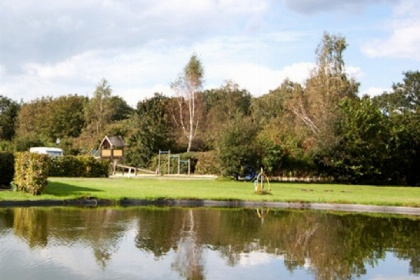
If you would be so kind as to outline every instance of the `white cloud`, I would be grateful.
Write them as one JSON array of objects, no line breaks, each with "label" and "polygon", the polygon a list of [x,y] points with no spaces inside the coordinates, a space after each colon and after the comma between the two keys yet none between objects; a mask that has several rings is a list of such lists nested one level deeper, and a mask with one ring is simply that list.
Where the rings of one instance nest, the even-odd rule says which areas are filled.
[{"label": "white cloud", "polygon": [[418,51],[420,48],[420,8],[417,1],[402,1],[394,10],[394,14],[392,19],[386,23],[385,28],[390,31],[390,35],[386,38],[376,38],[362,47],[362,51],[367,55],[371,57],[389,57],[411,59],[420,61],[420,52]]},{"label": "white cloud", "polygon": [[267,66],[248,63],[242,63],[231,65],[219,66],[217,70],[221,77],[225,77],[225,79],[230,79],[236,82],[243,88],[248,90],[253,96],[260,96],[278,87],[287,78],[293,81],[298,82],[303,84],[305,80],[309,77],[311,70],[316,66],[312,63],[303,62],[286,66],[280,70],[273,69]]},{"label": "white cloud", "polygon": [[241,254],[241,257],[239,261],[239,265],[244,267],[260,265],[271,263],[274,260],[284,260],[284,256],[276,256],[270,255],[264,252],[255,251],[251,251],[251,252],[245,254],[245,253]]},{"label": "white cloud", "polygon": [[365,74],[361,68],[356,66],[349,66],[345,68],[345,70],[346,74],[350,76],[350,78],[354,78],[356,81],[365,76]]},{"label": "white cloud", "polygon": [[365,8],[370,5],[379,4],[395,1],[396,0],[356,0],[348,1],[326,0],[319,0],[315,1],[311,0],[285,0],[285,2],[288,7],[296,12],[304,14],[313,14],[322,12],[335,11],[340,11],[346,13],[352,13],[356,12],[358,13]]},{"label": "white cloud", "polygon": [[360,92],[361,95],[365,95],[366,94],[371,97],[374,97],[380,95],[386,91],[390,91],[392,89],[388,88],[375,87],[371,87],[367,89],[363,92]]}]

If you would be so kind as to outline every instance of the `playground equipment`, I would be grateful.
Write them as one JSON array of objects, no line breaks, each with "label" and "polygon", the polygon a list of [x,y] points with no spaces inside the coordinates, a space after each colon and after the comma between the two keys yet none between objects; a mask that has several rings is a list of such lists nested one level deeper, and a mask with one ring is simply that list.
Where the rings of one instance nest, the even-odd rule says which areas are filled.
[{"label": "playground equipment", "polygon": [[187,164],[188,166],[188,175],[190,175],[191,169],[191,163],[190,159],[186,160],[181,160],[180,155],[178,154],[171,154],[170,150],[165,151],[161,150],[159,150],[158,163],[158,168],[157,173],[160,173],[161,167],[161,155],[167,155],[168,160],[167,163],[167,173],[168,175],[171,174],[171,159],[177,159],[177,173],[179,176],[180,172],[181,164]]},{"label": "playground equipment", "polygon": [[256,211],[258,216],[261,220],[261,224],[265,223],[264,222],[264,219],[268,214],[270,212],[270,208],[264,209],[266,208],[257,208]]},{"label": "playground equipment", "polygon": [[267,194],[271,193],[271,189],[269,180],[268,176],[264,173],[263,168],[261,168],[261,172],[259,173],[254,181],[254,184],[255,192],[261,194]]},{"label": "playground equipment", "polygon": [[[141,168],[130,166],[120,164],[116,164],[115,169],[116,171],[118,168],[121,169],[122,175],[124,175],[126,170],[128,171],[127,174],[129,177],[132,176],[133,173],[135,177],[136,176],[137,176],[139,172],[149,174],[156,174],[156,172],[149,170]],[[115,172],[112,174],[115,175]]]}]

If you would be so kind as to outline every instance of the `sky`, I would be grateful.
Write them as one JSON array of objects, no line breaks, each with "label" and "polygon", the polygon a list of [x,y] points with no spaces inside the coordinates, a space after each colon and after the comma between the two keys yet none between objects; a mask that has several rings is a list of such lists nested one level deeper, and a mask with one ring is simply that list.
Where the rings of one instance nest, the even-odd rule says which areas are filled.
[{"label": "sky", "polygon": [[163,0],[86,0],[82,1],[66,0],[0,0],[0,95],[19,101],[27,102],[42,97],[75,94],[91,97],[98,83],[105,78],[111,86],[113,95],[120,96],[132,106],[158,92],[170,97],[174,95],[170,87],[171,82],[175,81],[193,54],[197,55],[204,68],[204,89],[219,88],[229,79],[256,97],[263,95],[276,88],[287,78],[303,84],[316,64],[315,51],[325,32],[346,37],[348,46],[343,55],[348,75],[360,82],[359,95],[369,94],[373,96],[390,89],[393,83],[402,81],[403,72],[420,70],[420,6],[418,0]]}]

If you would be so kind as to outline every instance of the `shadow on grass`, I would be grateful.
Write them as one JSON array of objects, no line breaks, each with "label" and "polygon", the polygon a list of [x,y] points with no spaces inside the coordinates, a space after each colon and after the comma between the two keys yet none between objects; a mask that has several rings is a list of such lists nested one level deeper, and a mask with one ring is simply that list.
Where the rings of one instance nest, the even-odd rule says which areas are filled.
[{"label": "shadow on grass", "polygon": [[100,190],[86,187],[74,186],[74,185],[55,182],[52,183],[50,182],[44,192],[44,194],[52,195],[61,197],[70,196],[80,197],[81,196],[94,196],[93,193],[98,192],[103,192]]}]

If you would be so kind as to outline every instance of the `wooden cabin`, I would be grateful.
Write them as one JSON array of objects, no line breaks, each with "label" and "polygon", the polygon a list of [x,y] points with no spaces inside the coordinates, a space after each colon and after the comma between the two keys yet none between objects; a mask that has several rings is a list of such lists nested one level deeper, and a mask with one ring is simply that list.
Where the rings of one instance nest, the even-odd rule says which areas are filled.
[{"label": "wooden cabin", "polygon": [[121,136],[105,136],[105,137],[102,141],[99,148],[100,150],[100,155],[101,159],[104,158],[108,158],[112,160],[122,158],[124,155],[124,150],[125,144]]}]

